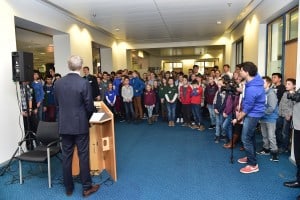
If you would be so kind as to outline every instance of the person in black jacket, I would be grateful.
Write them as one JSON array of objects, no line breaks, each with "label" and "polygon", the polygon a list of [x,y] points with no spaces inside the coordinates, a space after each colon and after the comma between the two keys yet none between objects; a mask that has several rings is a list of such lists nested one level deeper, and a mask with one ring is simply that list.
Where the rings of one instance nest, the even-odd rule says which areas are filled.
[{"label": "person in black jacket", "polygon": [[95,100],[99,101],[100,99],[100,93],[97,80],[95,76],[91,75],[89,72],[89,68],[90,67],[87,66],[83,67],[83,71],[84,75],[83,78],[85,78],[90,83],[92,90],[92,94],[93,100]]},{"label": "person in black jacket", "polygon": [[68,66],[71,71],[70,73],[55,82],[55,88],[54,93],[56,104],[59,108],[59,115],[58,119],[59,126],[59,130],[62,140],[63,171],[64,185],[68,196],[72,195],[74,188],[72,173],[72,161],[75,143],[77,147],[80,167],[80,176],[83,189],[83,196],[85,197],[95,192],[99,189],[100,185],[92,185],[92,180],[90,175],[89,158],[89,119],[94,110],[92,91],[88,81],[80,77],[80,71],[82,67],[83,59],[79,56],[71,56],[68,61]]}]

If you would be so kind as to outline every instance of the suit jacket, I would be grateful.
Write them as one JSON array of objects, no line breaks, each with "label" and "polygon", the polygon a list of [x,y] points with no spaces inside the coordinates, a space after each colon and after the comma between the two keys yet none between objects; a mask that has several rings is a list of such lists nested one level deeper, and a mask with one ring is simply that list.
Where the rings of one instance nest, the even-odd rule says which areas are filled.
[{"label": "suit jacket", "polygon": [[89,74],[89,75],[82,77],[85,78],[90,83],[92,91],[92,96],[94,100],[97,96],[100,96],[100,92],[96,77],[92,75]]},{"label": "suit jacket", "polygon": [[62,134],[74,135],[81,134],[89,134],[89,119],[92,114],[94,110],[93,100],[91,87],[88,81],[79,76],[79,74],[74,73],[70,73],[55,82],[54,94],[57,106],[59,111],[58,115],[59,129],[59,133]]}]

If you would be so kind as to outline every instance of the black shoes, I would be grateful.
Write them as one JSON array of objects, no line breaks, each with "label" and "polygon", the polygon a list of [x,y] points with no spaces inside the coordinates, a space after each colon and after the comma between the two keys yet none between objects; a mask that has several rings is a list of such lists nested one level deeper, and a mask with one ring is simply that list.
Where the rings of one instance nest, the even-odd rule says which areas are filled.
[{"label": "black shoes", "polygon": [[291,181],[289,182],[284,182],[284,186],[292,188],[300,188],[300,183],[297,181]]},{"label": "black shoes", "polygon": [[94,184],[96,185],[92,185],[91,188],[83,191],[83,196],[86,197],[96,192],[96,190],[97,192],[100,187],[100,185],[98,184]]},{"label": "black shoes", "polygon": [[211,125],[210,124],[209,129],[215,129],[215,125]]}]

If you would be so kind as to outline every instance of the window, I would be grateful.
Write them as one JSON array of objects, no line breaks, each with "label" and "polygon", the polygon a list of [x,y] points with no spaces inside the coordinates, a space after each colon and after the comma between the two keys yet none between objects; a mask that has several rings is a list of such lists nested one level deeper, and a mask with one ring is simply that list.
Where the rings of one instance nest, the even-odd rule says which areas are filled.
[{"label": "window", "polygon": [[283,17],[280,17],[268,25],[268,52],[267,71],[267,75],[269,75],[269,76],[273,73],[277,72],[282,73],[282,66],[283,62],[282,58],[283,54],[284,30]]},{"label": "window", "polygon": [[298,9],[291,11],[289,15],[289,36],[288,40],[290,40],[294,39],[298,37]]},{"label": "window", "polygon": [[243,63],[243,38],[239,40],[236,42],[236,64],[240,64]]}]

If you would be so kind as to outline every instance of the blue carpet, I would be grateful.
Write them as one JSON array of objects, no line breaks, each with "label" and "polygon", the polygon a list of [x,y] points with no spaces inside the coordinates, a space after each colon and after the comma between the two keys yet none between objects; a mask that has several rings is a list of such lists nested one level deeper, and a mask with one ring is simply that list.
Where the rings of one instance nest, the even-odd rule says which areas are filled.
[{"label": "blue carpet", "polygon": [[[244,166],[235,161],[245,154],[234,148],[234,164],[230,164],[230,151],[223,148],[223,143],[215,144],[213,140],[214,136],[213,130],[207,130],[203,132],[180,126],[168,127],[166,123],[159,122],[150,126],[144,121],[139,124],[115,123],[116,137],[117,173],[119,180],[115,183],[102,181],[108,177],[94,176],[93,181],[102,185],[99,191],[87,199],[124,200],[199,200],[225,200],[229,199],[252,200],[262,199],[267,200],[293,200],[300,193],[300,189],[290,189],[283,186],[283,181],[294,180],[296,169],[288,160],[288,154],[280,154],[280,161],[276,163],[269,160],[270,156],[258,156],[260,172],[246,175],[240,173],[239,169]],[[0,199],[40,199],[82,199],[80,182],[75,181],[75,190],[72,197],[65,196],[61,173],[61,165],[60,160],[53,158],[53,188],[48,189],[46,165],[38,165],[26,164],[24,171],[26,176],[24,184],[20,185],[18,181],[18,169],[17,162],[14,162],[9,171],[0,177]],[[261,146],[261,140],[258,134],[258,146]],[[40,173],[42,168],[44,172]]]}]

